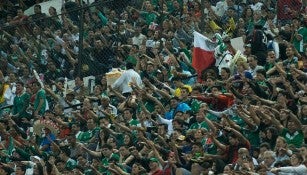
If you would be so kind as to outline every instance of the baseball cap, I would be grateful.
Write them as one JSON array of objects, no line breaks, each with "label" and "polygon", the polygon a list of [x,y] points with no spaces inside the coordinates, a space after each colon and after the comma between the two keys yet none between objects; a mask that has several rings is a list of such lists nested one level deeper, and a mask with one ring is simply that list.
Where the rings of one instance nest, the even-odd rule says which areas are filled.
[{"label": "baseball cap", "polygon": [[245,44],[244,47],[251,47],[251,44]]},{"label": "baseball cap", "polygon": [[157,158],[153,157],[152,156],[149,160],[153,162],[157,162],[158,164],[159,160]]}]

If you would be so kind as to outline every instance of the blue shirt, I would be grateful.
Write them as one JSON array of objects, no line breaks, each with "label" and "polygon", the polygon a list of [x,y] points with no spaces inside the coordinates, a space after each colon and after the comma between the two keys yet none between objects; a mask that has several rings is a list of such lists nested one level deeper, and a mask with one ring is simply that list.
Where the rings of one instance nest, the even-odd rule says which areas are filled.
[{"label": "blue shirt", "polygon": [[48,145],[48,148],[44,151],[46,152],[50,152],[51,150],[51,146],[50,148],[51,142],[52,140],[53,142],[56,138],[54,134],[52,133],[51,133],[48,135],[50,139],[50,141],[47,137],[46,135],[42,140],[41,143],[40,147],[41,146],[42,147],[46,145]]},{"label": "blue shirt", "polygon": [[165,113],[165,119],[171,120],[172,119],[173,119],[177,111],[178,113],[178,111],[185,112],[191,110],[191,107],[187,104],[183,102],[182,102],[178,104],[175,109],[171,109],[171,110]]}]

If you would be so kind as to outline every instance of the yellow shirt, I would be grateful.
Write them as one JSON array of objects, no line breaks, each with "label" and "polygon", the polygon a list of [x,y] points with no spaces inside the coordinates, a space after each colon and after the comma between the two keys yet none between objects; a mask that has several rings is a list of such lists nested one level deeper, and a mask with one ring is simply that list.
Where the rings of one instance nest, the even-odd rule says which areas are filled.
[{"label": "yellow shirt", "polygon": [[9,85],[7,84],[5,84],[1,86],[5,86],[3,88],[2,94],[0,94],[0,103],[3,103],[5,100],[4,95],[6,91],[9,87]]}]

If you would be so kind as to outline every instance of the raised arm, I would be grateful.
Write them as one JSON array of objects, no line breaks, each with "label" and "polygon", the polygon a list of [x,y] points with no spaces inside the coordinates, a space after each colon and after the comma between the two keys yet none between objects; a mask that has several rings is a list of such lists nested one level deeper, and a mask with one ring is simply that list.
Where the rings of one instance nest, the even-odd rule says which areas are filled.
[{"label": "raised arm", "polygon": [[152,101],[159,106],[162,111],[162,113],[166,113],[164,112],[166,111],[162,103],[156,98],[149,94],[145,92],[145,96],[148,100]]},{"label": "raised arm", "polygon": [[159,153],[154,144],[152,141],[147,141],[149,140],[146,141],[148,145],[149,145],[153,152],[156,158],[158,158],[158,159],[162,166],[163,168],[165,166],[166,162]]},{"label": "raised arm", "polygon": [[218,147],[224,151],[226,151],[227,147],[227,146],[218,141],[215,137],[215,133],[210,133],[209,136],[217,147]]},{"label": "raised arm", "polygon": [[293,77],[295,83],[296,83],[300,90],[304,90],[306,93],[307,88],[304,83],[300,82],[296,77]]},{"label": "raised arm", "polygon": [[251,95],[251,97],[267,105],[271,106],[275,104],[277,102],[273,101],[266,99],[260,98],[259,96],[255,95]]},{"label": "raised arm", "polygon": [[240,131],[239,133],[239,131],[235,129],[230,127],[226,127],[225,129],[235,134],[239,139],[245,143],[249,143],[248,139],[245,138],[241,133]]},{"label": "raised arm", "polygon": [[[171,97],[168,93],[164,91],[159,89],[151,83],[146,79],[142,81],[151,89],[155,92],[162,96],[163,97],[167,99],[171,99]],[[157,81],[156,79],[155,81]]]},{"label": "raised arm", "polygon": [[277,71],[278,71],[281,76],[286,77],[287,75],[286,71],[284,70],[282,62],[278,62],[275,66]]},{"label": "raised arm", "polygon": [[92,156],[97,157],[102,157],[102,156],[101,152],[94,151],[90,150],[83,145],[81,147],[84,151],[88,153]]},{"label": "raised arm", "polygon": [[296,115],[294,114],[289,110],[285,110],[288,115],[289,115],[293,122],[295,122],[295,127],[296,125],[298,129],[302,129],[302,124]]},{"label": "raised arm", "polygon": [[121,94],[121,93],[116,90],[112,88],[113,87],[109,85],[108,87],[110,91],[110,92],[114,93],[116,97],[118,97],[120,101],[123,101],[127,98]]},{"label": "raised arm", "polygon": [[255,107],[254,106],[250,106],[249,108],[250,112],[249,110],[250,114],[250,116],[253,120],[257,126],[259,126],[261,121],[259,117],[257,115],[255,111]]},{"label": "raised arm", "polygon": [[284,83],[285,88],[292,98],[292,99],[296,99],[299,97],[294,93],[293,88],[290,83],[291,82],[287,81],[284,77],[283,81],[283,85]]},{"label": "raised arm", "polygon": [[303,71],[298,69],[294,66],[293,67],[291,64],[290,69],[303,76],[306,78],[307,78],[307,74]]},{"label": "raised arm", "polygon": [[112,122],[122,130],[126,132],[131,134],[132,132],[132,130],[128,127],[119,123],[115,120]]},{"label": "raised arm", "polygon": [[279,130],[277,131],[282,131],[284,128],[284,126],[276,119],[274,114],[271,114],[270,117],[272,124]]},{"label": "raised arm", "polygon": [[235,121],[230,120],[230,118],[225,115],[222,115],[222,119],[223,117],[233,129],[234,127],[236,130],[240,130],[242,128],[234,122]]},{"label": "raised arm", "polygon": [[208,125],[211,130],[211,132],[216,133],[217,132],[217,128],[215,126],[211,121],[211,120],[208,119],[206,114],[202,114],[204,115],[204,119],[205,121]]},{"label": "raised arm", "polygon": [[[246,124],[252,128],[253,128],[257,127],[256,123],[253,121],[249,120],[250,115],[246,114],[243,110],[242,107],[239,107],[237,113],[240,117],[241,118],[243,119]],[[237,127],[236,129],[238,130]]]},{"label": "raised arm", "polygon": [[108,169],[110,171],[114,173],[114,174],[123,175],[130,175],[130,174],[126,172],[118,166],[113,163],[110,163]]},{"label": "raised arm", "polygon": [[69,127],[69,122],[65,122],[59,117],[53,116],[55,117],[50,118],[51,120],[62,126]]}]

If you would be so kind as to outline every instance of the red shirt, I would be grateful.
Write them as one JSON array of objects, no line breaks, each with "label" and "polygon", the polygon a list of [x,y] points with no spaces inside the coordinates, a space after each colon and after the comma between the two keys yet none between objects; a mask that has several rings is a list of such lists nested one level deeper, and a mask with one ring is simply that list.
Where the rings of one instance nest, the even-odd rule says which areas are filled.
[{"label": "red shirt", "polygon": [[160,170],[158,170],[151,174],[154,175],[163,175],[163,171],[159,169]]},{"label": "red shirt", "polygon": [[203,101],[209,104],[209,106],[213,109],[211,110],[222,111],[226,109],[234,104],[234,96],[228,96],[221,94],[216,97],[211,97],[199,96],[195,99],[202,101]]},{"label": "red shirt", "polygon": [[59,139],[63,139],[67,137],[65,136],[68,136],[70,133],[70,129],[68,128],[64,128],[66,127],[60,129],[60,131],[59,136],[58,134]]},{"label": "red shirt", "polygon": [[228,161],[226,162],[232,164],[236,162],[238,158],[238,150],[241,148],[248,148],[246,149],[250,150],[251,146],[249,142],[248,141],[245,143],[240,143],[237,145],[232,145],[234,146],[228,145],[226,149],[227,156],[228,155],[227,159]]},{"label": "red shirt", "polygon": [[277,5],[277,18],[280,20],[288,20],[293,18],[293,16],[292,11],[299,12],[301,9],[302,5],[301,0],[278,0]]}]

